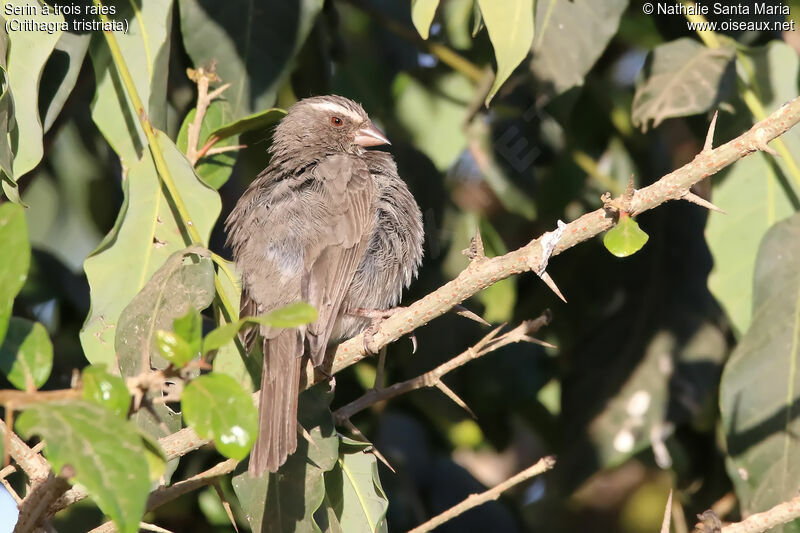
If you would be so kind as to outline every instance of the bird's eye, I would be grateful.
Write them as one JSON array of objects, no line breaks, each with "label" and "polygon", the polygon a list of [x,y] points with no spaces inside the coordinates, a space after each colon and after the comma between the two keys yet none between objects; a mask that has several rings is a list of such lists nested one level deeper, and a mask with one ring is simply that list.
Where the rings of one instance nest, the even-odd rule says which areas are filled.
[{"label": "bird's eye", "polygon": [[331,124],[338,127],[343,125],[343,122],[341,118],[337,116],[332,116],[331,119]]}]

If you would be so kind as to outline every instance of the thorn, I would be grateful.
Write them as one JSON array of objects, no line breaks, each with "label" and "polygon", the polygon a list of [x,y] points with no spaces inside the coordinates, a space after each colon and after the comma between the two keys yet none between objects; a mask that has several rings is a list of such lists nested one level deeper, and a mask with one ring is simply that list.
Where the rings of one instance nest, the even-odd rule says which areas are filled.
[{"label": "thorn", "polygon": [[222,94],[225,90],[231,86],[231,83],[226,83],[224,84],[208,94],[208,100],[210,101]]},{"label": "thorn", "polygon": [[393,467],[373,443],[370,442],[363,434],[349,419],[345,419],[340,423],[345,426],[362,442],[370,444],[372,447],[371,452],[388,468],[396,475],[396,471]]},{"label": "thorn", "polygon": [[681,197],[681,198],[690,202],[703,207],[710,210],[723,214],[727,214],[726,212],[712,203],[697,195],[689,191]]},{"label": "thorn", "polygon": [[500,325],[490,332],[474,345],[472,349],[476,353],[481,351],[487,344],[495,338],[505,325],[505,323]]},{"label": "thorn", "polygon": [[380,349],[378,356],[378,361],[376,369],[375,378],[373,385],[373,389],[380,390],[384,385],[384,381],[385,363],[387,350],[385,346]]},{"label": "thorn", "polygon": [[665,508],[664,516],[660,533],[669,533],[670,531],[671,514],[672,506],[672,497],[673,495],[672,490],[670,490],[667,502]]},{"label": "thorn", "polygon": [[467,318],[477,322],[483,325],[490,326],[492,325],[481,317],[463,306],[459,304],[452,307],[454,313],[465,318]]},{"label": "thorn", "polygon": [[414,332],[412,332],[409,337],[412,343],[412,355],[416,353],[418,346],[417,338]]},{"label": "thorn", "polygon": [[519,338],[525,341],[531,343],[541,345],[541,346],[556,349],[559,347],[550,343],[527,335],[524,335]]},{"label": "thorn", "polygon": [[756,143],[757,148],[760,150],[770,154],[777,157],[780,157],[780,155],[776,150],[771,147],[765,142],[761,141],[763,142]]},{"label": "thorn", "polygon": [[480,261],[486,259],[484,246],[479,226],[477,227],[475,236],[471,240],[469,248],[462,250],[462,253],[468,257],[472,261]]},{"label": "thorn", "polygon": [[718,111],[715,111],[710,124],[709,127],[702,152],[710,152],[713,148],[713,139],[714,137],[716,124],[718,116]]},{"label": "thorn", "polygon": [[238,527],[234,518],[230,504],[227,500],[224,495],[218,481],[212,482],[212,484],[224,508],[228,518],[236,532],[237,533],[239,532]]},{"label": "thorn", "polygon": [[547,272],[541,272],[540,277],[555,294],[565,303],[567,303],[567,301],[563,295],[560,290],[551,277]]},{"label": "thorn", "polygon": [[322,451],[317,444],[313,439],[308,431],[298,422],[298,430],[302,435],[305,440],[318,451]]},{"label": "thorn", "polygon": [[466,411],[473,419],[477,420],[477,417],[473,411],[469,407],[456,393],[441,381],[437,381],[435,384],[436,388],[437,388],[441,391],[450,399],[460,407]]}]

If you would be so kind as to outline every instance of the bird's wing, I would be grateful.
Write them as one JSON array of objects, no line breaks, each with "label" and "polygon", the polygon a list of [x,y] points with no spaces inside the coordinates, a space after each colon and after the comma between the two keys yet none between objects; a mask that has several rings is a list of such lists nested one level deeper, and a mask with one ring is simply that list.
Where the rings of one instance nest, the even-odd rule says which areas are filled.
[{"label": "bird's wing", "polygon": [[308,248],[305,260],[306,270],[301,283],[303,298],[318,309],[318,320],[308,326],[307,334],[312,362],[316,365],[322,364],[326,347],[339,314],[342,302],[359,264],[365,252],[374,221],[372,180],[366,165],[362,159],[351,155],[336,155],[325,158],[314,170],[318,187],[317,193],[322,195],[328,210],[328,220],[317,244]]}]

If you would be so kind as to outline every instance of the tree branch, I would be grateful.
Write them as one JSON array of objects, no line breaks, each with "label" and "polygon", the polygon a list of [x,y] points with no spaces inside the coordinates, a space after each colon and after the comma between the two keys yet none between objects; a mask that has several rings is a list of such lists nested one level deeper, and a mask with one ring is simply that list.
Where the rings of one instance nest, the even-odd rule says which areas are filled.
[{"label": "tree branch", "polygon": [[[505,255],[472,262],[455,279],[383,321],[373,334],[374,347],[379,349],[443,314],[456,305],[492,284],[515,274],[537,269],[543,263],[541,237],[520,248]],[[767,143],[778,137],[800,122],[800,96],[783,106],[740,136],[712,150],[703,150],[691,162],[663,177],[654,183],[634,193],[629,203],[629,212],[632,216],[654,208],[668,201],[681,199],[691,186],[756,151],[768,148]],[[616,222],[615,212],[606,208],[601,208],[584,215],[566,225],[562,235],[552,251],[553,257],[611,228]],[[339,345],[330,363],[329,374],[334,374],[366,357],[362,334]],[[312,365],[305,368],[306,382],[310,385],[327,377],[321,374],[316,376]]]},{"label": "tree branch", "polygon": [[437,386],[443,376],[455,369],[473,360],[509,344],[529,340],[528,336],[550,323],[551,315],[548,310],[535,320],[524,322],[512,330],[498,337],[500,328],[496,328],[475,345],[452,359],[442,364],[430,371],[411,379],[383,388],[372,389],[359,398],[336,410],[333,414],[335,421],[340,425],[359,412],[376,403],[387,400],[417,389]]},{"label": "tree branch", "polygon": [[519,473],[494,487],[479,494],[472,494],[463,501],[417,527],[407,533],[424,533],[432,530],[448,521],[473,508],[491,500],[495,500],[505,491],[535,476],[543,473],[551,469],[555,466],[555,457],[549,456],[541,459],[534,465]]}]

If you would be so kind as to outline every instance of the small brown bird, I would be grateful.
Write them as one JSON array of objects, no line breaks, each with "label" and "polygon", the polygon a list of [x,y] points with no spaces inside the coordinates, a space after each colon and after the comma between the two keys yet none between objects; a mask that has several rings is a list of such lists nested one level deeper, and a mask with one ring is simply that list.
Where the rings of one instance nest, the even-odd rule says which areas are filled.
[{"label": "small brown bird", "polygon": [[297,401],[302,358],[305,353],[317,367],[322,363],[329,342],[350,338],[370,326],[371,320],[354,311],[387,309],[398,304],[403,288],[415,277],[422,257],[423,232],[421,212],[401,177],[390,154],[364,149],[389,143],[385,136],[375,127],[360,105],[339,95],[308,98],[293,105],[274,132],[269,166],[254,180],[226,220],[227,239],[242,277],[241,315],[260,315],[302,299],[317,308],[319,315],[314,323],[295,329],[260,328],[243,334],[249,352],[261,333],[264,360],[259,409],[259,433],[250,458],[249,471],[252,476],[276,471],[297,447]]}]

